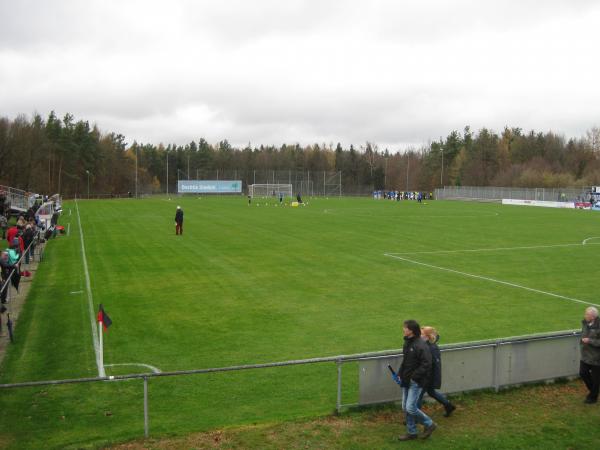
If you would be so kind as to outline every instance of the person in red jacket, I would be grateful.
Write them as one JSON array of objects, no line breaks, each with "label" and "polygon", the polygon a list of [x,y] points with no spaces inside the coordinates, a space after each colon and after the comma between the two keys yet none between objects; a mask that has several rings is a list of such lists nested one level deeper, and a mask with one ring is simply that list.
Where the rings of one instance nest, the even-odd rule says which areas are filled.
[{"label": "person in red jacket", "polygon": [[17,235],[19,230],[17,226],[11,226],[7,231],[7,235],[6,239],[9,246],[13,244],[12,243],[14,239]]}]

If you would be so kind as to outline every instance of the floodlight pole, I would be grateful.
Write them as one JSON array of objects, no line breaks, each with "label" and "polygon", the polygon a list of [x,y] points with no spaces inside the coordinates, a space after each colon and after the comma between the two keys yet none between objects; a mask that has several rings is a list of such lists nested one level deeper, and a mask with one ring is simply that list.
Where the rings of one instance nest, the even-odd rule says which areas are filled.
[{"label": "floodlight pole", "polygon": [[135,198],[139,197],[138,196],[138,159],[137,146],[136,144],[135,151]]},{"label": "floodlight pole", "polygon": [[169,170],[168,166],[169,162],[168,153],[168,149],[166,152],[166,191],[167,197],[169,192],[168,180]]},{"label": "floodlight pole", "polygon": [[440,136],[440,140],[441,158],[441,166],[440,183],[440,187],[443,187],[443,180],[444,162],[444,151],[442,143],[442,139]]},{"label": "floodlight pole", "polygon": [[410,159],[410,155],[407,151],[407,162],[406,181],[406,190],[408,193],[409,189],[409,169]]},{"label": "floodlight pole", "polygon": [[90,190],[89,177],[90,173],[89,170],[86,170],[87,178],[87,197],[89,201],[90,194]]},{"label": "floodlight pole", "polygon": [[384,180],[384,189],[387,189],[387,171],[388,161],[388,157],[385,158],[385,163]]}]

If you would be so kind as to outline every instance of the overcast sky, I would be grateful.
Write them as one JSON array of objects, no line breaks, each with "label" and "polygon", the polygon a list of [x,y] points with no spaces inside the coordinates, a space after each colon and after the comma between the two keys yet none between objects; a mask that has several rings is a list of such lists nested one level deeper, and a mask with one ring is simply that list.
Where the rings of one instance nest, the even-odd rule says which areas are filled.
[{"label": "overcast sky", "polygon": [[506,125],[579,137],[594,125],[600,125],[600,2],[592,0],[418,1],[313,0],[162,1],[0,0],[0,116],[39,113],[45,116],[53,109],[61,117],[68,112],[98,125],[102,131],[123,133],[129,142],[185,144],[203,137],[213,143],[226,138],[235,145],[336,143],[362,145],[368,140],[393,151],[423,144],[469,125],[476,130],[484,126],[500,131]]}]

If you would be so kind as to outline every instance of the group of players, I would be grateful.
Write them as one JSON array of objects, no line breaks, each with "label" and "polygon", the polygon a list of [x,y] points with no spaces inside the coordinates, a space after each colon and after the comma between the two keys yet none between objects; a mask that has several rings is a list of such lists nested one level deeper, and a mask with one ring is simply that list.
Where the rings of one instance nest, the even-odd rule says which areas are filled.
[{"label": "group of players", "polygon": [[398,201],[403,200],[415,200],[419,201],[426,200],[433,200],[433,192],[407,191],[386,191],[378,190],[373,192],[373,198],[378,200],[381,199],[394,200]]}]

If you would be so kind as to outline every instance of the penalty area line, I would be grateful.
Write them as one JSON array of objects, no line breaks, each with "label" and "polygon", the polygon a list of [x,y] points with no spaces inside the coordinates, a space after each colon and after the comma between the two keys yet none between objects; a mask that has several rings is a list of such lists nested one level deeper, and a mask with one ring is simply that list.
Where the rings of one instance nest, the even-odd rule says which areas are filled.
[{"label": "penalty area line", "polygon": [[[386,254],[387,256],[398,255],[407,255],[430,254],[464,253],[486,252],[519,250],[540,249],[570,247],[579,247],[586,244],[588,240],[593,239],[600,239],[600,238],[589,238],[580,243],[547,245],[527,246],[507,247],[493,248],[471,249],[447,250],[426,251],[416,252],[387,253]],[[596,245],[595,243],[590,245]]]},{"label": "penalty area line", "polygon": [[425,263],[405,258],[392,254],[385,253],[384,256],[404,261],[409,263],[426,267],[459,275],[504,285],[525,290],[536,293],[566,300],[587,305],[600,306],[600,305],[574,298],[532,288],[514,283],[474,274],[463,272],[448,268]]}]

